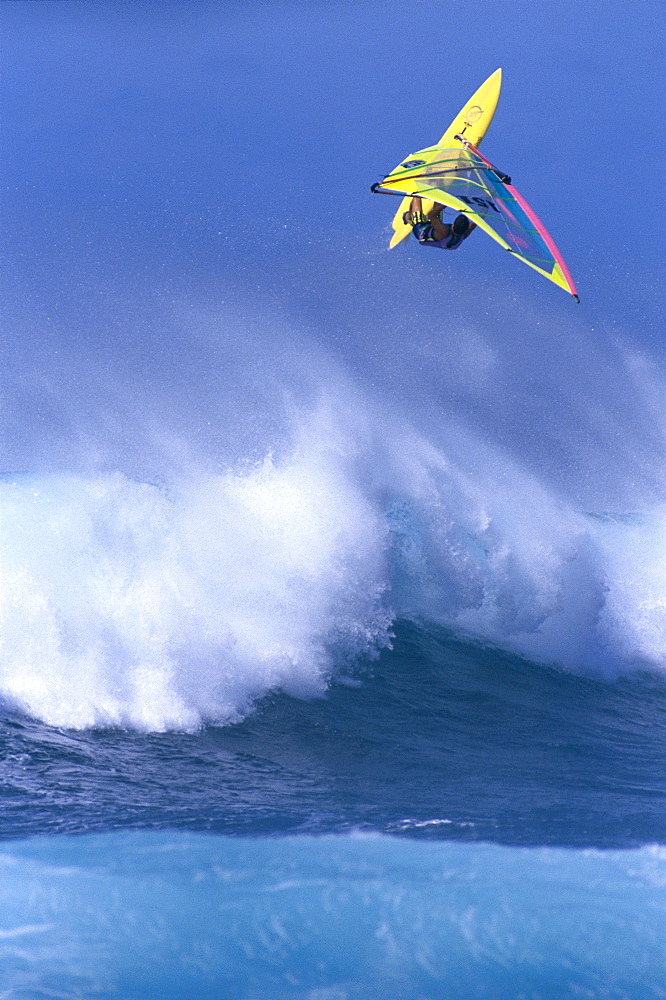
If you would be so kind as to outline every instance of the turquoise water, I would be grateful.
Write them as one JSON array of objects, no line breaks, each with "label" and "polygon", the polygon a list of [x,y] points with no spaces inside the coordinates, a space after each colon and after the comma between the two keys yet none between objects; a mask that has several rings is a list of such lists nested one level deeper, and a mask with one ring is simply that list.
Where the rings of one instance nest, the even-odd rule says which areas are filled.
[{"label": "turquoise water", "polygon": [[663,995],[666,857],[662,848],[600,852],[441,843],[421,844],[377,836],[246,838],[171,833],[133,832],[5,843],[1,852],[3,929],[0,942],[4,987],[17,997],[219,997],[336,1000],[394,995],[407,999],[529,996],[535,998],[594,996],[644,999]]}]

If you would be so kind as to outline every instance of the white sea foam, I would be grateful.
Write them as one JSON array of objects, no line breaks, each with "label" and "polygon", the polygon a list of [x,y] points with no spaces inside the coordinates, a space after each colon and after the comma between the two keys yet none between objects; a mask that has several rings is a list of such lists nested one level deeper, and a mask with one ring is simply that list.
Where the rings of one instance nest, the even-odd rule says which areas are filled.
[{"label": "white sea foam", "polygon": [[270,459],[248,472],[191,478],[174,493],[121,476],[24,478],[2,484],[4,522],[2,695],[31,713],[59,726],[124,725],[153,730],[196,727],[202,719],[235,720],[248,710],[252,698],[278,688],[303,696],[321,693],[335,663],[386,644],[391,617],[384,603],[387,530],[363,492],[347,480],[329,456],[297,452],[278,466]]},{"label": "white sea foam", "polygon": [[189,476],[168,488],[134,481],[124,475],[9,477],[2,484],[3,538],[3,638],[0,689],[5,700],[52,724],[69,727],[121,725],[147,730],[196,727],[204,720],[234,721],[246,714],[255,698],[277,689],[304,696],[321,693],[337,665],[372,654],[390,641],[390,625],[397,615],[431,618],[531,657],[570,668],[609,671],[639,665],[662,669],[665,632],[666,519],[588,517],[562,504],[522,468],[458,431],[452,453],[405,425],[399,427],[371,406],[344,411],[327,399],[297,422],[290,454],[243,470]]}]

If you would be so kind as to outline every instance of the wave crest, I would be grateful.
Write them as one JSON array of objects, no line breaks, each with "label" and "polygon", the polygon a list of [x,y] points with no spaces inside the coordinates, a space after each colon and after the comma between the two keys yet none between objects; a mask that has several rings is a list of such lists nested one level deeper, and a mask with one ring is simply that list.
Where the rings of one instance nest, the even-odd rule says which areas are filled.
[{"label": "wave crest", "polygon": [[665,634],[663,549],[664,518],[584,516],[553,496],[530,474],[458,431],[444,447],[368,408],[360,419],[326,401],[296,424],[291,452],[278,461],[268,456],[261,465],[214,475],[208,472],[177,479],[169,487],[137,482],[120,473],[90,476],[6,477],[1,486],[5,526],[1,691],[5,700],[56,726],[129,726],[143,730],[194,729],[207,720],[231,723],[247,713],[255,699],[277,688],[301,696],[321,694],[334,671],[389,645],[391,624],[396,616],[430,619],[538,661],[608,673],[634,666],[662,669]]}]

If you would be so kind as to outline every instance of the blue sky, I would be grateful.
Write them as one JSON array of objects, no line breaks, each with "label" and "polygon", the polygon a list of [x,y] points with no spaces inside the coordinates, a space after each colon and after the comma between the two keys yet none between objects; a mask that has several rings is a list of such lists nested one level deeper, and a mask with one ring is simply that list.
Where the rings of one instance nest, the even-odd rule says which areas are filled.
[{"label": "blue sky", "polygon": [[[3,84],[5,218],[9,239],[6,285],[10,464],[67,465],[75,424],[90,422],[90,434],[132,438],[123,415],[110,416],[120,392],[142,392],[160,420],[179,412],[188,428],[207,421],[221,392],[246,400],[271,397],[293,367],[288,351],[296,351],[305,368],[325,365],[322,354],[370,392],[392,393],[410,417],[433,404],[570,488],[579,476],[589,474],[603,493],[620,470],[628,491],[639,481],[651,497],[662,487],[663,433],[653,419],[663,397],[663,230],[658,211],[663,128],[657,78],[664,13],[657,2],[490,3],[483,0],[173,3],[16,0],[1,5],[5,54]],[[504,69],[503,95],[483,148],[532,204],[559,245],[581,292],[581,307],[478,235],[457,255],[430,253],[413,244],[386,253],[393,201],[369,195],[369,186],[408,153],[435,140],[471,93],[499,65]],[[501,358],[502,392],[479,394],[473,354]],[[215,316],[226,318],[226,346],[206,331]],[[94,393],[106,399],[106,431],[88,403]],[[451,379],[463,351],[472,374]],[[431,369],[433,358],[441,358],[443,390]]]},{"label": "blue sky", "polygon": [[[631,155],[631,189],[657,190],[661,124],[657,72],[664,12],[657,3],[512,3],[510,12],[500,4],[460,0],[302,3],[102,3],[17,1],[3,4],[5,47],[4,108],[9,127],[5,167],[11,202],[31,224],[83,223],[93,232],[136,232],[143,221],[155,236],[197,228],[198,242],[220,248],[214,224],[227,230],[261,200],[268,223],[289,221],[320,206],[326,231],[353,236],[380,228],[387,206],[367,199],[369,183],[408,152],[436,138],[476,86],[499,64],[504,68],[504,87],[498,113],[485,144],[493,158],[507,165],[550,224],[580,273],[590,250],[615,258],[615,250],[636,245],[622,233],[627,213],[624,174]],[[645,218],[645,255],[661,240],[658,219]]]}]

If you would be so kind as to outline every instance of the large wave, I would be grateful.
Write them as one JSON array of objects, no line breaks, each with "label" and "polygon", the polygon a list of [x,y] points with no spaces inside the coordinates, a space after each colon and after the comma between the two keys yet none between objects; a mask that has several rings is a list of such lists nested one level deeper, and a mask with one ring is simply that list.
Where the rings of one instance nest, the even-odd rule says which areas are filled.
[{"label": "large wave", "polygon": [[206,720],[235,721],[244,715],[257,697],[277,688],[300,696],[320,693],[334,673],[391,643],[391,624],[398,616],[433,620],[541,662],[608,674],[637,666],[661,670],[664,663],[664,517],[589,515],[577,511],[501,452],[459,429],[433,439],[341,383],[311,407],[292,415],[290,444],[280,454],[218,472],[191,469],[160,483],[143,482],[121,472],[5,476],[1,484],[4,525],[3,641],[0,686],[4,700],[52,724],[70,727],[129,725],[144,730],[193,729]]},{"label": "large wave", "polygon": [[[663,481],[658,416],[663,387],[658,367],[646,357],[572,324],[559,328],[528,303],[521,306],[522,337],[516,337],[516,304],[489,295],[497,310],[486,328],[452,303],[434,327],[431,307],[371,280],[369,263],[355,251],[349,272],[351,304],[328,308],[325,331],[273,309],[262,313],[233,286],[197,308],[179,293],[169,308],[138,287],[96,312],[86,298],[51,318],[17,302],[11,310],[15,333],[4,374],[4,469],[1,485],[3,641],[0,663],[0,697],[53,725],[194,729],[206,720],[237,721],[265,693],[278,689],[300,695],[319,694],[331,678],[389,645],[395,618],[427,619],[539,662],[609,675],[635,667],[663,670],[666,517],[656,505]],[[600,441],[616,440],[612,462],[600,459]],[[362,284],[364,298],[353,296],[353,282]]]}]

